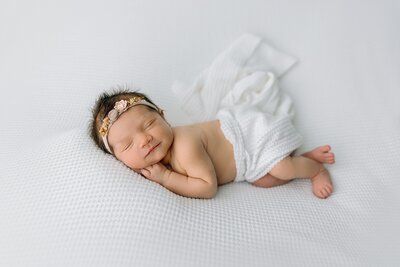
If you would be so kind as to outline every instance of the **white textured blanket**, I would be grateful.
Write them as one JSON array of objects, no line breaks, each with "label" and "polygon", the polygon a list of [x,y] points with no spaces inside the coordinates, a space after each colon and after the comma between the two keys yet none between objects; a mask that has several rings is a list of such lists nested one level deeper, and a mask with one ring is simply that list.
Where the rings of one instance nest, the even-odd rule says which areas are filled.
[{"label": "white textured blanket", "polygon": [[[0,87],[2,94],[0,114],[2,127],[0,134],[0,266],[40,267],[45,266],[125,267],[136,266],[210,267],[319,266],[400,266],[400,193],[400,104],[400,56],[398,26],[400,22],[400,2],[395,0],[371,1],[249,1],[244,11],[241,1],[117,1],[56,1],[21,1],[5,0],[0,3],[0,28],[5,41],[0,44]],[[321,201],[312,194],[309,180],[296,180],[284,186],[267,189],[255,187],[247,183],[231,183],[220,187],[215,198],[208,200],[191,199],[179,196],[159,185],[136,175],[120,162],[98,150],[87,136],[85,128],[95,96],[112,86],[125,83],[137,85],[165,110],[172,124],[186,123],[173,97],[169,88],[174,79],[188,79],[207,66],[226,45],[250,29],[276,46],[296,55],[302,62],[284,78],[286,92],[292,97],[296,113],[296,127],[304,136],[303,151],[325,143],[331,144],[337,158],[335,165],[328,166],[336,189],[330,198]],[[279,77],[289,67],[274,64],[266,69]],[[249,56],[246,66],[257,65],[261,57]],[[259,53],[260,46],[255,45],[254,53]]]},{"label": "white textured blanket", "polygon": [[293,115],[292,102],[290,98],[283,92],[279,90],[277,83],[277,78],[285,73],[296,61],[294,58],[279,51],[268,44],[260,38],[254,35],[248,34],[244,34],[214,60],[209,68],[205,69],[195,80],[192,86],[188,89],[186,85],[179,81],[175,81],[172,86],[172,90],[180,101],[180,105],[193,122],[204,121],[214,119],[217,111],[225,107],[241,105],[252,105],[257,106],[262,110],[271,114],[278,115]]}]

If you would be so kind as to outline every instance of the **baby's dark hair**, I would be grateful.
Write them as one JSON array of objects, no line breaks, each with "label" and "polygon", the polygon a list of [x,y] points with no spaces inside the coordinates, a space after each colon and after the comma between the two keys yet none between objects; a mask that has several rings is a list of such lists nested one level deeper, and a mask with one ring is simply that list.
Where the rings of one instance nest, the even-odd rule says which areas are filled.
[{"label": "baby's dark hair", "polygon": [[[114,88],[110,91],[105,91],[99,96],[91,110],[92,114],[88,127],[88,132],[91,138],[98,147],[107,154],[111,154],[107,150],[104,144],[101,136],[99,131],[103,122],[103,120],[108,113],[110,111],[114,108],[115,102],[122,100],[127,100],[133,97],[142,97],[148,102],[154,105],[158,108],[158,106],[151,101],[145,94],[139,93],[137,89],[134,91],[126,87],[124,88],[119,85],[116,89]],[[157,111],[149,107],[150,110]]]}]

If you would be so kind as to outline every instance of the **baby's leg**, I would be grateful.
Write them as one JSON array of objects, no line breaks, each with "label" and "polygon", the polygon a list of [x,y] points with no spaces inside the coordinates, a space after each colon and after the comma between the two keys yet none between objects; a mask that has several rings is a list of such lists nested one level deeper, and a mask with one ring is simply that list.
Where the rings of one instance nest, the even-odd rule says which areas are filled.
[{"label": "baby's leg", "polygon": [[318,174],[321,168],[321,164],[311,159],[307,158],[303,156],[288,156],[275,165],[269,173],[273,176],[279,179],[284,180],[290,180],[296,178],[309,178],[313,177]]},{"label": "baby's leg", "polygon": [[[335,162],[335,158],[333,153],[331,152],[331,148],[329,145],[325,145],[316,148],[301,155],[303,156],[314,160],[320,163],[323,163],[332,164]],[[292,180],[280,180],[268,173],[264,176],[251,184],[260,187],[268,188],[285,184],[291,181]]]},{"label": "baby's leg", "polygon": [[266,175],[252,183],[252,185],[254,185],[258,187],[269,188],[281,185],[286,184],[292,180],[284,180],[278,179],[268,173]]},{"label": "baby's leg", "polygon": [[332,192],[332,184],[329,173],[323,166],[323,165],[311,159],[307,158],[303,156],[298,156],[292,157],[288,156],[277,164],[269,173],[271,175],[279,179],[284,180],[291,180],[295,178],[310,178],[312,182],[313,186],[313,192],[317,197],[321,198],[325,198],[329,196]]}]

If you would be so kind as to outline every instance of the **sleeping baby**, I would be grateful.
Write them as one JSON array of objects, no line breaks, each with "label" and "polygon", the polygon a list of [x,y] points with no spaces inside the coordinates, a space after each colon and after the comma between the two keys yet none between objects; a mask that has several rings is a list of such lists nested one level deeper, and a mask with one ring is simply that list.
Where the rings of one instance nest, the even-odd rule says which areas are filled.
[{"label": "sleeping baby", "polygon": [[127,166],[147,178],[182,196],[197,198],[211,198],[215,196],[218,186],[231,182],[246,181],[258,187],[268,188],[285,184],[296,178],[307,178],[311,180],[313,193],[320,198],[326,198],[333,192],[333,186],[328,172],[322,164],[333,164],[335,160],[329,145],[322,146],[299,156],[294,156],[294,152],[301,144],[301,137],[296,131],[288,117],[276,117],[262,112],[250,106],[240,106],[219,110],[215,120],[185,126],[173,127],[166,121],[163,110],[153,103],[145,94],[120,88],[112,93],[104,92],[97,100],[92,110],[93,118],[89,126],[90,134],[96,145],[122,162]]}]

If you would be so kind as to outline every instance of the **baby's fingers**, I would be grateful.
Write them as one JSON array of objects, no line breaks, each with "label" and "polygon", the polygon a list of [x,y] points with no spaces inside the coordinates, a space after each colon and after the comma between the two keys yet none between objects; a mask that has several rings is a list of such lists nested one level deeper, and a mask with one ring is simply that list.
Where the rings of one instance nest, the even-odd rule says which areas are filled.
[{"label": "baby's fingers", "polygon": [[143,176],[144,175],[147,179],[149,177],[151,173],[150,172],[149,170],[145,169],[141,169],[140,172]]},{"label": "baby's fingers", "polygon": [[142,169],[141,172],[143,176],[144,174],[145,178],[146,178],[151,181],[158,182],[154,176],[149,169]]}]

